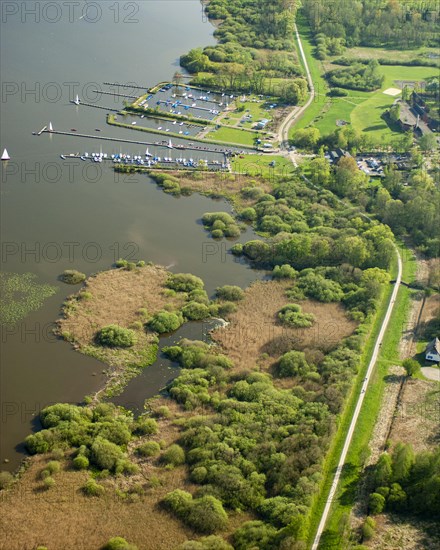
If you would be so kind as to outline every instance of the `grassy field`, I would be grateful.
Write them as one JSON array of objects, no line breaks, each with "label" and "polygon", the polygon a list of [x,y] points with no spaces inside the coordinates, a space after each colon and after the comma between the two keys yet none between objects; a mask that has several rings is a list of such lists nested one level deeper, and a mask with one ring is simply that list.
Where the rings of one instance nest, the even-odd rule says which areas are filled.
[{"label": "grassy field", "polygon": [[[282,156],[265,154],[258,155],[242,155],[243,158],[237,157],[234,158],[231,163],[233,171],[243,175],[272,177],[273,176],[287,175],[294,172],[294,166],[290,160]],[[276,166],[269,166],[273,161]]]},{"label": "grassy field", "polygon": [[383,91],[391,87],[396,87],[395,80],[410,80],[421,81],[427,78],[438,75],[438,69],[429,67],[381,66],[381,72],[385,75],[385,80],[381,90],[372,92],[369,98],[354,109],[351,114],[351,121],[353,125],[358,131],[373,135],[372,136],[375,140],[383,143],[389,143],[392,139],[403,135],[399,132],[393,132],[381,117],[384,111],[393,104],[395,97],[384,94]]},{"label": "grassy field", "polygon": [[[380,412],[382,397],[385,387],[385,378],[391,365],[400,363],[399,344],[410,306],[411,296],[414,291],[401,285],[396,301],[392,316],[386,332],[380,354],[367,391],[348,453],[338,489],[321,542],[320,548],[325,549],[336,548],[341,542],[340,527],[344,518],[350,511],[353,506],[362,466],[368,455],[368,446],[376,420]],[[392,290],[391,284],[385,294],[381,309],[378,313],[376,323],[364,352],[363,359],[363,370],[366,366],[373,350],[375,340],[380,328],[380,322],[385,313]],[[403,260],[403,279],[406,283],[415,280],[417,265],[414,258],[407,249],[401,248],[401,253]],[[336,444],[331,463],[332,467],[329,472],[336,466],[342,449],[343,438],[337,446]],[[348,428],[351,418],[351,414],[345,416],[341,426]],[[363,380],[358,377],[359,381],[353,394],[358,395]],[[348,410],[352,411],[356,403],[351,403]],[[396,266],[393,267],[392,276],[396,275]],[[327,482],[328,490],[331,484]]]},{"label": "grassy field", "polygon": [[[385,80],[381,89],[373,92],[365,92],[347,89],[349,96],[341,98],[330,98],[326,96],[328,86],[322,75],[325,71],[323,63],[314,57],[314,47],[312,35],[304,18],[298,17],[297,23],[303,46],[315,87],[316,96],[314,101],[303,116],[291,130],[291,136],[298,129],[303,128],[311,124],[317,127],[324,135],[336,130],[336,120],[344,120],[352,123],[357,130],[369,134],[378,144],[386,144],[402,135],[401,133],[392,131],[381,117],[384,111],[393,104],[395,97],[384,94],[383,91],[391,87],[396,87],[395,80],[413,80],[420,81],[438,74],[438,69],[433,67],[381,66],[381,72],[385,75]],[[381,54],[376,57],[386,57],[387,50],[378,50]],[[394,57],[394,50],[388,50],[389,57]],[[356,48],[363,51],[365,57],[368,48]],[[407,52],[407,55],[414,54],[415,49]],[[351,55],[349,49],[346,55]]]},{"label": "grassy field", "polygon": [[214,140],[217,142],[223,142],[229,144],[240,144],[248,146],[254,146],[256,138],[265,138],[258,133],[254,132],[250,132],[244,129],[223,127],[218,128],[220,129],[214,129],[209,132],[206,136],[206,140]]},{"label": "grassy field", "polygon": [[[346,57],[352,57],[372,59],[372,58],[379,59],[381,58],[386,59],[398,59],[405,62],[417,58],[428,59],[428,54],[438,55],[439,53],[437,48],[421,47],[417,49],[403,50],[397,50],[385,48],[379,48],[356,46],[358,47],[349,48],[342,54]],[[334,57],[340,57],[339,55]]]}]

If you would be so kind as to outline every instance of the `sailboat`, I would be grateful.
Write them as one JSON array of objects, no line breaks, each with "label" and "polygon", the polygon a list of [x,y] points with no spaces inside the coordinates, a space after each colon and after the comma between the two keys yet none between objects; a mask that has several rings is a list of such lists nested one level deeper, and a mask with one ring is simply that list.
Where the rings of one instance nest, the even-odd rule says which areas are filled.
[{"label": "sailboat", "polygon": [[5,161],[10,160],[10,157],[8,153],[6,148],[5,148],[2,155],[0,159],[1,161]]},{"label": "sailboat", "polygon": [[173,145],[171,139],[170,139],[168,143],[167,147],[171,149],[172,147],[173,149]]},{"label": "sailboat", "polygon": [[75,103],[77,105],[81,104],[80,103],[79,97],[77,93],[75,100],[72,102]]},{"label": "sailboat", "polygon": [[148,148],[147,147],[145,154],[145,156],[150,157],[153,155],[150,153]]},{"label": "sailboat", "polygon": [[49,124],[49,132],[53,132],[53,127],[51,121]]}]

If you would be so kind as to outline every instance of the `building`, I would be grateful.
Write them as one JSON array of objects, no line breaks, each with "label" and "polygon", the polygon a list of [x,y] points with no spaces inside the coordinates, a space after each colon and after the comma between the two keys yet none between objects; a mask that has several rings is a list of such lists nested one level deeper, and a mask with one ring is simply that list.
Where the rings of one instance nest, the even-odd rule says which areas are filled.
[{"label": "building", "polygon": [[426,116],[420,106],[412,106],[404,101],[399,101],[400,109],[399,119],[398,123],[403,131],[411,130],[420,136],[430,133],[432,132],[425,120]]},{"label": "building", "polygon": [[269,122],[269,120],[267,119],[263,119],[256,123],[256,125],[255,128],[260,129],[264,129]]},{"label": "building", "polygon": [[427,346],[425,352],[425,358],[429,361],[440,362],[440,342],[439,338],[435,337]]},{"label": "building", "polygon": [[340,148],[336,148],[336,149],[329,152],[329,161],[335,164],[342,158],[345,157],[351,157],[351,155],[348,151],[344,151],[344,150]]}]

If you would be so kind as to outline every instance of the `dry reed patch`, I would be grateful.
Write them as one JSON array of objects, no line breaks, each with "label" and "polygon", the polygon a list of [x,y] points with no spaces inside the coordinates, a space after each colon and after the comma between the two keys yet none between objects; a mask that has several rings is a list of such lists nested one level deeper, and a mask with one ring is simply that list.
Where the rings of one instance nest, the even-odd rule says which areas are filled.
[{"label": "dry reed patch", "polygon": [[131,271],[120,269],[111,270],[99,273],[87,279],[84,291],[91,293],[90,299],[76,299],[82,291],[75,295],[74,311],[58,322],[60,331],[69,333],[79,345],[92,344],[98,329],[109,324],[114,324],[128,328],[136,321],[142,320],[138,312],[140,308],[146,308],[150,316],[162,309],[167,304],[171,304],[176,310],[184,304],[184,299],[179,295],[168,297],[164,295],[165,283],[170,274],[166,269],[159,266],[145,266]]},{"label": "dry reed patch", "polygon": [[316,322],[312,327],[305,329],[296,329],[284,327],[278,323],[277,314],[282,307],[290,302],[285,293],[286,289],[292,286],[292,281],[270,281],[268,282],[256,282],[245,291],[245,298],[238,305],[238,311],[230,315],[230,325],[213,332],[213,338],[241,370],[253,368],[262,354],[267,353],[272,359],[277,359],[284,353],[292,349],[316,349],[324,351],[328,351],[336,346],[341,339],[352,334],[357,325],[347,318],[345,311],[341,305],[334,303],[326,304],[308,300],[300,302],[304,312],[315,314]]},{"label": "dry reed patch", "polygon": [[271,191],[271,186],[266,179],[258,177],[248,177],[241,175],[233,175],[229,173],[214,173],[196,172],[191,174],[175,172],[171,174],[178,178],[180,184],[183,188],[187,187],[196,192],[205,193],[212,193],[230,195],[238,193],[245,187],[255,184],[266,192]]},{"label": "dry reed patch", "polygon": [[124,499],[116,494],[112,479],[98,481],[105,487],[105,494],[101,497],[87,497],[82,494],[81,488],[88,476],[83,472],[77,472],[68,469],[55,475],[56,486],[47,491],[40,490],[41,481],[35,481],[46,460],[42,455],[33,459],[30,467],[25,473],[17,485],[5,493],[0,506],[3,524],[1,550],[16,550],[33,549],[40,545],[44,545],[51,549],[76,550],[89,550],[101,548],[112,536],[121,536],[138,546],[139,550],[168,550],[174,548],[186,539],[196,537],[195,533],[162,509],[159,503],[166,493],[177,488],[188,490],[183,479],[187,476],[183,467],[170,471],[161,469],[160,485],[153,487],[145,480],[146,493],[133,501]]},{"label": "dry reed patch", "polygon": [[438,522],[429,520],[423,521],[413,518],[409,521],[404,517],[391,514],[384,514],[375,517],[377,528],[372,540],[364,544],[369,548],[385,550],[394,550],[398,549],[407,550],[437,550],[440,536],[440,528]]},{"label": "dry reed patch", "polygon": [[433,382],[416,379],[409,379],[404,385],[389,438],[393,442],[401,441],[412,444],[415,451],[418,452],[429,450],[433,451],[438,446],[440,439],[440,431],[439,427],[440,415],[440,385]]}]

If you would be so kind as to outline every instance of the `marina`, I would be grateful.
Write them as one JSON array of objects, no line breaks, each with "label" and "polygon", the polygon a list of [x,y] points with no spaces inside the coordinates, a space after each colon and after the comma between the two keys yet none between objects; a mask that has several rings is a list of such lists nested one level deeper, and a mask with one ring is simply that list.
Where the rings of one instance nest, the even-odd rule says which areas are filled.
[{"label": "marina", "polygon": [[[71,136],[113,142],[134,144],[137,145],[160,146],[169,148],[169,141],[163,140],[160,142],[151,142],[103,136],[99,135],[87,134],[80,133],[76,131],[72,132],[56,130],[45,127],[36,135],[40,135],[46,133],[58,135]],[[198,146],[192,144],[186,145],[178,144],[173,146],[174,148],[184,150],[202,151],[208,153],[219,153],[230,154],[234,151],[230,148],[213,148]]]}]

